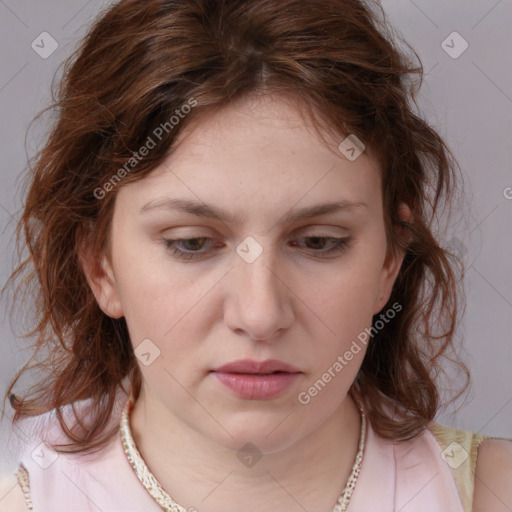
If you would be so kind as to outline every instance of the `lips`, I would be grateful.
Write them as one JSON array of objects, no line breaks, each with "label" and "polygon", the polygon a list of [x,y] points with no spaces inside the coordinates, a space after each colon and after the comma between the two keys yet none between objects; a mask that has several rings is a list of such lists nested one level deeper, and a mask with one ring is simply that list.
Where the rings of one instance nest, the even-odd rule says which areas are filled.
[{"label": "lips", "polygon": [[251,359],[244,359],[231,362],[216,369],[213,371],[227,373],[250,374],[271,374],[276,372],[291,373],[301,373],[299,369],[289,364],[279,360],[271,359],[259,362]]},{"label": "lips", "polygon": [[252,400],[268,400],[276,397],[280,395],[293,384],[302,372],[293,366],[278,360],[272,359],[260,362],[248,359],[231,362],[212,371],[212,373],[217,379],[221,383],[233,393],[240,398]]}]

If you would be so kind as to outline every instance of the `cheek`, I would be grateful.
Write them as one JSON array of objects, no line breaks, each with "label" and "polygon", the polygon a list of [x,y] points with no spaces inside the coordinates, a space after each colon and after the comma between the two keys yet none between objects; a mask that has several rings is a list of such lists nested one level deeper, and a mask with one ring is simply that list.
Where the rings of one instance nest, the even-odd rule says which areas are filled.
[{"label": "cheek", "polygon": [[124,246],[125,252],[118,251],[121,256],[116,263],[116,280],[124,314],[132,342],[136,348],[143,339],[150,339],[158,346],[164,359],[171,365],[170,356],[171,352],[174,360],[183,362],[192,352],[195,341],[204,337],[210,323],[211,310],[219,305],[215,300],[215,286],[225,273],[225,269],[215,269],[202,273],[195,264],[183,264],[171,261],[164,248],[146,246],[144,251]]},{"label": "cheek", "polygon": [[170,273],[170,263],[164,259],[165,251],[155,247],[150,247],[146,244],[135,244],[131,246],[120,243],[117,247],[117,256],[114,260],[117,288],[125,317],[134,345],[140,339],[155,337],[160,339],[164,332],[170,329],[176,320],[185,313],[180,311],[185,307],[186,296],[194,292],[189,285],[185,285],[184,278],[179,272]]},{"label": "cheek", "polygon": [[338,271],[332,269],[324,279],[306,278],[302,288],[302,294],[305,298],[304,302],[311,305],[311,309],[319,314],[320,318],[325,318],[328,325],[332,325],[332,329],[339,334],[345,331],[350,325],[365,326],[371,321],[376,291],[379,283],[380,273],[374,261],[355,257],[352,262],[340,266]]},{"label": "cheek", "polygon": [[338,270],[332,269],[323,276],[310,274],[305,278],[297,292],[303,303],[298,305],[308,319],[305,323],[308,327],[310,339],[316,340],[314,350],[311,354],[318,372],[317,379],[336,362],[338,356],[347,354],[347,362],[342,371],[343,377],[336,372],[336,381],[340,386],[345,378],[351,379],[355,376],[364,356],[368,339],[366,332],[372,325],[373,309],[378,280],[380,275],[378,266],[375,261],[363,255],[357,254],[340,264]]}]

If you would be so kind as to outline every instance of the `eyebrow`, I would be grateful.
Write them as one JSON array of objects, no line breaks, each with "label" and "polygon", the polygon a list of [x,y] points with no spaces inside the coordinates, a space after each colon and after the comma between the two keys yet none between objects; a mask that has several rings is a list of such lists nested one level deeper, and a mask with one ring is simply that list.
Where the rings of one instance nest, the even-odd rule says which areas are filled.
[{"label": "eyebrow", "polygon": [[[150,211],[160,209],[174,210],[200,217],[210,218],[228,223],[236,223],[242,221],[242,214],[234,215],[222,207],[214,206],[188,199],[176,198],[164,198],[166,199],[150,201],[141,208],[140,213],[144,214]],[[368,208],[367,203],[342,200],[340,201],[323,203],[296,209],[290,211],[283,216],[282,222],[295,222],[319,216],[338,212],[363,208]]]}]

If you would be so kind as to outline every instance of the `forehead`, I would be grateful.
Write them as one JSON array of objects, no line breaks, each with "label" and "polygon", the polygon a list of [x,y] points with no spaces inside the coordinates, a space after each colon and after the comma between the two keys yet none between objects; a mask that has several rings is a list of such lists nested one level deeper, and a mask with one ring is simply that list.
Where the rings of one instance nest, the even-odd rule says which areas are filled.
[{"label": "forehead", "polygon": [[344,138],[333,132],[324,132],[322,138],[305,116],[301,115],[294,102],[279,96],[266,96],[246,99],[233,103],[210,115],[198,116],[180,133],[173,150],[166,160],[145,178],[121,188],[119,194],[129,197],[130,202],[142,208],[149,203],[164,201],[173,195],[198,202],[215,203],[230,211],[243,210],[256,203],[260,211],[277,212],[283,206],[289,209],[293,204],[302,207],[321,201],[363,203],[376,201],[375,195],[380,195],[380,174],[377,163],[366,151],[352,162],[337,148]]},{"label": "forehead", "polygon": [[[215,111],[204,111],[192,118],[178,135],[173,144],[175,159],[181,145],[185,143],[189,156],[194,146],[208,145],[225,148],[228,143],[238,141],[237,146],[230,146],[233,151],[238,146],[247,148],[253,139],[258,143],[260,148],[274,148],[278,145],[284,148],[303,148],[305,153],[313,153],[312,146],[322,145],[324,149],[340,157],[339,144],[349,134],[343,134],[334,128],[318,110],[309,107],[297,96],[280,93],[268,94],[255,93],[248,96],[244,96]],[[365,148],[365,156],[375,160],[370,148]]]}]

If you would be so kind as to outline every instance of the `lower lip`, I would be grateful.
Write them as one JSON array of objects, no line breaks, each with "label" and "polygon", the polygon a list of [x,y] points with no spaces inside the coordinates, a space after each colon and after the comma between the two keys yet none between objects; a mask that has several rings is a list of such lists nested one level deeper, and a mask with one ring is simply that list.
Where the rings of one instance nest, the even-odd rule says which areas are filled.
[{"label": "lower lip", "polygon": [[265,375],[259,374],[242,374],[232,373],[214,372],[214,374],[222,383],[236,394],[242,398],[248,399],[259,400],[269,399],[278,396],[288,388],[298,377],[301,373],[278,373]]}]

